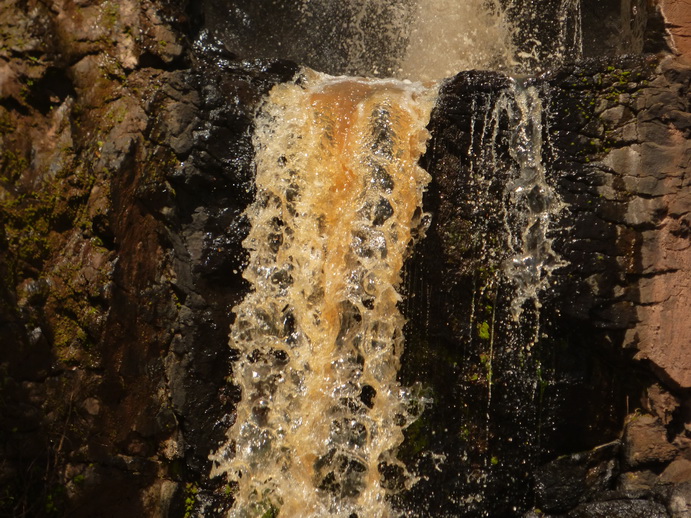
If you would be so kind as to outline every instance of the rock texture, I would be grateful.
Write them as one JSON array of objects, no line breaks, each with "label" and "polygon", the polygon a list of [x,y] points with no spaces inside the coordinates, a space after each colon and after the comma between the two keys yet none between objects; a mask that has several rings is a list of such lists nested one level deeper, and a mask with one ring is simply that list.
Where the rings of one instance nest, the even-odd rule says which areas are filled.
[{"label": "rock texture", "polygon": [[[676,60],[649,58],[598,59],[563,68],[526,84],[549,93],[543,143],[547,177],[566,204],[553,233],[553,247],[566,262],[555,271],[541,308],[526,305],[519,325],[507,313],[515,292],[505,266],[512,256],[506,229],[514,226],[506,186],[512,182],[511,119],[494,116],[507,83],[503,78],[487,73],[460,74],[445,86],[432,125],[432,141],[424,163],[436,178],[427,202],[436,217],[409,273],[418,298],[411,303],[409,341],[410,380],[429,385],[435,402],[412,437],[418,444],[423,436],[436,454],[451,458],[454,451],[462,451],[465,460],[444,468],[459,475],[449,480],[448,473],[419,484],[415,498],[425,516],[439,508],[424,507],[428,494],[453,503],[454,495],[494,494],[491,515],[510,516],[512,503],[529,502],[542,480],[569,488],[543,499],[545,510],[563,512],[582,504],[579,516],[607,515],[619,504],[588,505],[615,499],[608,492],[619,488],[651,491],[661,483],[656,475],[667,463],[688,455],[688,418],[683,401],[688,400],[689,336],[684,302],[687,295],[688,221],[688,68]],[[638,407],[652,414],[646,417],[631,416],[621,451],[590,465],[580,462],[596,453],[578,453],[619,437],[626,414]],[[530,467],[551,453],[574,453],[577,458],[536,470],[537,487],[529,485]],[[653,511],[644,503],[621,506],[624,517]],[[463,508],[479,514],[486,503],[472,499]],[[662,296],[662,285],[667,274],[677,277]],[[671,506],[668,494],[654,493],[663,505]],[[463,466],[472,465],[475,475],[463,476]],[[414,459],[434,474],[422,455]],[[641,499],[632,492],[622,497]],[[443,509],[452,514],[454,503]]]},{"label": "rock texture", "polygon": [[664,17],[666,26],[670,36],[674,50],[681,56],[684,61],[691,62],[691,6],[688,1],[682,0],[658,0],[658,4]]},{"label": "rock texture", "polygon": [[207,455],[224,434],[236,395],[224,381],[231,366],[226,334],[231,318],[229,310],[241,297],[243,208],[252,198],[250,127],[254,108],[274,82],[290,79],[296,67],[277,63],[232,64],[206,47],[204,53],[211,61],[191,61],[186,14],[179,7],[143,2],[7,2],[2,2],[2,95],[0,101],[2,179],[0,185],[2,299],[0,306],[2,354],[2,454],[0,513],[4,516],[183,516],[191,505],[200,505],[199,479],[206,476]]},{"label": "rock texture", "polygon": [[[655,376],[641,376],[641,386],[626,396],[626,409],[639,407],[642,413],[631,413],[625,420],[621,453],[613,455],[609,483],[603,488],[584,478],[575,494],[590,494],[589,498],[564,516],[685,516],[691,508],[685,493],[685,464],[689,450],[687,401],[689,393],[689,328],[685,300],[688,295],[688,215],[691,204],[688,198],[689,140],[689,67],[676,60],[667,58],[636,64],[629,60],[587,65],[589,78],[582,78],[583,67],[574,68],[556,98],[568,126],[560,126],[563,150],[569,140],[577,141],[576,152],[563,154],[555,169],[569,172],[557,181],[572,209],[570,217],[578,221],[558,247],[581,272],[593,272],[585,279],[562,283],[574,304],[565,309],[578,321],[586,317],[605,333],[605,341],[622,348],[624,353]],[[558,480],[558,460],[537,471],[538,480],[546,476]],[[548,511],[567,511],[551,508],[562,501],[548,497],[537,502]],[[575,99],[580,106],[590,105],[593,111],[576,109],[571,118],[565,111]],[[572,472],[565,469],[562,475],[566,481]],[[622,496],[632,500],[620,506]],[[583,203],[591,194],[597,197]]]},{"label": "rock texture", "polygon": [[[639,323],[627,334],[625,346],[637,349],[637,358],[651,361],[673,383],[684,389],[691,388],[691,368],[688,351],[691,334],[691,311],[684,301],[690,289],[691,256],[689,246],[689,208],[691,204],[687,174],[691,161],[691,121],[688,97],[690,77],[688,70],[665,62],[661,76],[652,81],[634,102],[630,112],[636,116],[629,122],[637,133],[626,147],[611,150],[602,161],[616,177],[620,176],[632,194],[625,217],[626,223],[638,230],[639,250],[636,259],[640,277],[637,281],[636,319]],[[610,121],[616,125],[621,124],[621,119]]]},{"label": "rock texture", "polygon": [[[165,0],[4,0],[0,2],[0,448],[0,516],[167,516],[219,515],[232,504],[231,489],[221,480],[208,480],[208,454],[222,439],[240,395],[231,383],[233,353],[226,344],[232,309],[248,288],[240,276],[245,257],[240,244],[247,230],[242,212],[253,196],[252,116],[270,86],[294,76],[297,65],[279,60],[242,60],[204,31],[203,18],[223,11],[215,2],[188,3]],[[502,274],[503,189],[508,169],[477,169],[487,157],[467,151],[480,143],[471,108],[500,95],[508,79],[491,73],[463,73],[446,84],[431,126],[435,135],[424,162],[436,179],[426,200],[435,217],[428,236],[407,268],[408,347],[401,376],[407,384],[417,382],[435,402],[409,430],[400,454],[428,478],[395,501],[426,516],[465,515],[518,516],[535,501],[553,516],[687,516],[690,511],[691,364],[688,298],[689,268],[690,68],[677,58],[650,57],[586,61],[531,80],[552,98],[546,142],[549,180],[569,205],[554,233],[554,247],[569,263],[559,270],[541,309],[527,306],[523,325],[513,324],[509,312],[512,285]],[[682,26],[670,0],[661,4],[680,54]],[[496,152],[511,161],[506,139]],[[510,122],[503,118],[497,126],[504,136]],[[482,184],[487,196],[475,195]]]}]

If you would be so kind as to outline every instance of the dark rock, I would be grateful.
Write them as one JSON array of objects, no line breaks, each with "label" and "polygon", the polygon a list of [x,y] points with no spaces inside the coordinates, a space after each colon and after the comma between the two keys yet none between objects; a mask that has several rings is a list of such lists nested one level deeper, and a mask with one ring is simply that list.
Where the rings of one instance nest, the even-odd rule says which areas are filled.
[{"label": "dark rock", "polygon": [[[2,2],[0,61],[0,340],[1,516],[40,515],[50,502],[62,516],[184,516],[192,488],[200,493],[193,505],[229,506],[221,480],[208,480],[208,455],[224,437],[240,394],[228,381],[234,354],[226,344],[232,309],[248,288],[240,273],[247,257],[240,244],[248,229],[242,212],[253,197],[252,121],[265,93],[276,83],[290,79],[299,67],[281,59],[239,60],[240,47],[225,48],[211,33],[224,32],[228,18],[210,17],[191,50],[188,43],[203,24],[199,13],[229,13],[228,2],[39,2]],[[547,508],[573,516],[665,516],[648,496],[664,499],[674,518],[689,516],[688,462],[674,454],[688,450],[683,426],[689,426],[688,284],[689,68],[675,62],[644,58],[586,60],[525,82],[551,91],[544,145],[549,179],[569,206],[553,231],[554,248],[569,264],[556,270],[541,309],[526,303],[520,325],[508,313],[514,286],[503,274],[508,245],[503,236],[511,215],[503,201],[511,158],[508,140],[511,120],[496,120],[498,168],[490,167],[484,122],[510,79],[491,72],[463,72],[445,83],[430,127],[434,133],[424,162],[435,177],[425,204],[434,215],[429,235],[406,272],[407,351],[401,375],[405,383],[420,381],[435,401],[407,431],[401,454],[423,477],[408,494],[394,496],[395,503],[422,516],[458,515],[461,497],[464,516],[517,516],[533,502],[533,468],[554,457],[537,475],[537,496]],[[585,29],[587,55],[614,53],[621,22],[620,2],[584,2],[584,17],[599,18]],[[573,455],[619,436],[624,417],[647,388],[645,407],[661,421],[632,420],[623,441],[628,465],[636,469],[620,475],[616,493],[611,493],[617,472],[615,445]],[[487,378],[488,341],[479,330],[497,321],[493,341],[493,378]],[[242,2],[253,14],[264,8]]]},{"label": "dark rock", "polygon": [[687,478],[686,480],[675,486],[670,495],[668,505],[671,518],[689,518],[691,515],[691,481]]},{"label": "dark rock", "polygon": [[539,468],[535,475],[535,486],[537,507],[549,513],[558,513],[567,511],[590,499],[596,494],[611,488],[614,480],[618,474],[618,456],[621,445],[618,441],[597,448],[591,451],[559,458],[546,465]]},{"label": "dark rock", "polygon": [[613,500],[611,501],[595,502],[583,504],[566,515],[569,518],[670,518],[664,506],[656,502],[645,500]]},{"label": "dark rock", "polygon": [[648,493],[653,490],[659,481],[659,475],[651,470],[641,469],[643,470],[633,470],[622,473],[617,482],[617,489],[626,493],[632,493],[641,492]]}]

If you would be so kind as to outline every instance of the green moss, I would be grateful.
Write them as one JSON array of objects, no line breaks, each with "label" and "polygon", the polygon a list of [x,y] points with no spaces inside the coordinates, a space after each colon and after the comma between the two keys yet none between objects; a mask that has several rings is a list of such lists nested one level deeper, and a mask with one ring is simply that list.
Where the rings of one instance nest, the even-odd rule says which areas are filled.
[{"label": "green moss", "polygon": [[74,354],[87,343],[87,334],[75,320],[66,316],[61,315],[54,320],[52,332],[55,352],[59,361],[66,363],[71,363],[78,360]]},{"label": "green moss", "polygon": [[[260,502],[250,504],[245,508],[243,510],[243,516],[247,516],[249,518],[278,518],[280,513],[280,506],[276,503],[272,502],[268,494],[265,494]],[[259,497],[258,496],[255,492],[255,497]]]},{"label": "green moss", "polygon": [[121,63],[115,58],[110,57],[105,59],[101,65],[102,70],[106,79],[109,80],[115,79],[125,86],[127,83],[127,77],[126,72]]},{"label": "green moss", "polygon": [[0,157],[0,179],[10,184],[14,183],[26,169],[28,165],[27,159],[10,150],[5,150]]},{"label": "green moss", "polygon": [[44,503],[45,513],[49,516],[57,516],[61,515],[66,497],[66,488],[60,484],[55,484],[48,492],[45,499],[45,505]]},{"label": "green moss", "polygon": [[116,26],[119,20],[120,16],[120,8],[118,3],[110,1],[105,3],[104,7],[102,9],[102,22],[104,27],[112,31]]},{"label": "green moss", "polygon": [[199,489],[195,483],[189,482],[185,486],[185,511],[184,518],[191,518],[197,501],[197,496]]},{"label": "green moss", "polygon": [[279,514],[279,509],[275,507],[271,504],[268,509],[261,515],[261,518],[278,518]]},{"label": "green moss", "polygon": [[490,338],[490,327],[488,322],[483,322],[478,325],[478,334],[479,338],[485,340],[489,340]]},{"label": "green moss", "polygon": [[448,250],[454,254],[464,254],[475,245],[476,237],[473,231],[472,223],[466,220],[458,219],[449,222],[444,228],[443,242]]},{"label": "green moss", "polygon": [[[15,131],[16,126],[13,121],[9,111],[4,108],[0,106],[0,136],[3,135],[10,134]],[[0,169],[2,169],[1,165]]]},{"label": "green moss", "polygon": [[5,222],[5,234],[10,250],[18,260],[39,268],[49,251],[48,237],[52,226],[54,205],[55,201],[53,197],[45,194],[38,194],[33,196],[25,195],[0,202],[0,212]]},{"label": "green moss", "polygon": [[405,437],[404,448],[406,457],[413,457],[428,449],[430,443],[426,428],[426,423],[424,417],[419,418],[406,428],[404,432]]}]

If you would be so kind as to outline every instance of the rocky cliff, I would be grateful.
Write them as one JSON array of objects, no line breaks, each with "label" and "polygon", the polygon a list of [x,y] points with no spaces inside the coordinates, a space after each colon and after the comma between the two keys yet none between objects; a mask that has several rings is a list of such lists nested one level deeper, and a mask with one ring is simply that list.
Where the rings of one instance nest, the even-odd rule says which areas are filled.
[{"label": "rocky cliff", "polygon": [[[217,2],[61,0],[5,0],[0,3],[0,421],[0,513],[4,516],[192,516],[204,509],[215,517],[232,504],[232,489],[221,480],[208,480],[208,454],[222,441],[240,394],[231,384],[233,353],[226,344],[232,309],[248,289],[240,274],[246,258],[240,244],[248,228],[242,212],[253,197],[252,119],[263,95],[275,84],[292,78],[298,65],[277,59],[242,60],[203,29]],[[434,136],[424,163],[435,179],[426,202],[435,217],[428,236],[409,263],[406,284],[416,299],[404,308],[410,321],[402,380],[421,383],[436,401],[409,431],[401,455],[429,476],[399,502],[426,515],[458,514],[459,505],[470,515],[510,516],[534,506],[552,516],[686,517],[691,510],[691,366],[689,316],[689,168],[691,164],[687,11],[682,2],[662,1],[673,52],[625,58],[601,57],[562,67],[529,81],[551,98],[545,136],[548,180],[567,204],[553,230],[553,247],[566,264],[558,268],[542,308],[528,307],[529,325],[515,326],[509,317],[509,285],[501,273],[502,182],[507,171],[484,169],[467,153],[480,134],[470,107],[506,88],[506,78],[490,73],[462,73],[446,83],[430,126]],[[490,377],[486,335],[494,321],[500,339]],[[457,500],[482,489],[489,472],[493,503]],[[490,433],[486,434],[485,403],[491,376],[494,402]],[[524,360],[515,338],[534,347],[524,372],[511,366]],[[447,455],[447,467],[439,473],[429,451]],[[497,151],[512,160],[506,144]]]}]

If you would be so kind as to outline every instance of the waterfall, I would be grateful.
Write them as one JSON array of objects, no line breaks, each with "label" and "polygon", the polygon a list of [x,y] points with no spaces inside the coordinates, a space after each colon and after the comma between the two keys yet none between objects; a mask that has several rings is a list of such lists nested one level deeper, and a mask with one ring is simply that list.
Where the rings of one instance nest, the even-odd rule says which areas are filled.
[{"label": "waterfall", "polygon": [[226,18],[209,21],[233,53],[238,52],[245,57],[277,57],[286,58],[327,73],[418,80],[438,80],[464,70],[492,70],[529,72],[542,66],[556,64],[580,54],[582,43],[580,24],[580,0],[550,0],[538,10],[532,5],[526,8],[527,0],[352,0],[340,2],[332,0],[268,0],[260,2],[242,1],[233,7]]},{"label": "waterfall", "polygon": [[517,64],[514,45],[511,37],[512,31],[504,10],[498,0],[470,0],[461,2],[453,0],[437,0],[432,2],[418,1],[413,3],[414,16],[412,26],[409,30],[407,50],[396,72],[396,76],[404,78],[437,79],[451,76],[462,70],[481,69],[507,69]]},{"label": "waterfall", "polygon": [[391,517],[382,471],[388,467],[407,476],[394,451],[403,440],[402,429],[416,417],[420,404],[396,380],[403,344],[402,328],[404,320],[398,309],[401,268],[415,240],[423,234],[428,217],[422,210],[422,195],[431,177],[416,163],[425,149],[428,123],[437,88],[407,82],[330,77],[305,69],[294,82],[274,87],[258,120],[255,136],[257,197],[246,213],[253,228],[243,245],[251,252],[245,275],[253,290],[234,310],[236,319],[231,331],[231,345],[239,350],[242,358],[235,366],[235,381],[244,393],[226,443],[213,457],[213,475],[225,474],[237,487],[234,516],[262,516],[273,508],[284,516]]},{"label": "waterfall", "polygon": [[[371,79],[327,75],[305,68],[290,83],[274,86],[255,121],[256,200],[245,212],[252,229],[242,245],[250,252],[244,275],[252,290],[235,309],[229,344],[240,354],[231,379],[243,392],[226,442],[211,455],[213,477],[225,477],[235,502],[230,517],[305,517],[382,518],[407,515],[391,502],[417,484],[419,475],[398,459],[397,450],[404,440],[404,432],[430,402],[399,382],[405,319],[400,313],[402,268],[416,241],[423,237],[430,219],[421,202],[431,176],[418,165],[429,136],[427,129],[439,84],[415,82],[402,78],[438,79],[468,68],[527,71],[542,59],[560,63],[568,51],[580,52],[580,1],[562,0],[556,5],[557,35],[549,45],[516,39],[520,22],[510,19],[517,0],[436,1],[429,5],[416,1],[396,5],[379,0],[360,0],[344,5],[299,1],[298,27],[312,19],[323,25],[330,12],[336,25],[342,22],[346,39],[332,49],[348,72],[395,76],[399,79]],[[514,366],[506,376],[525,400],[532,399],[537,382],[526,372],[540,367],[530,363],[531,347],[538,341],[540,294],[549,287],[550,273],[562,263],[550,244],[551,223],[564,207],[547,181],[542,153],[549,132],[545,91],[508,77],[504,91],[473,98],[467,162],[478,200],[497,191],[492,171],[503,171],[500,199],[492,206],[503,223],[502,236],[494,236],[495,255],[484,259],[501,263],[489,284],[511,284],[510,323],[496,320],[496,305],[479,321],[474,307],[468,316],[486,350],[479,355],[486,385],[485,445],[490,443],[494,363],[502,346],[495,339],[495,328],[530,330],[507,341]],[[487,456],[483,469],[472,474],[485,488],[499,459]],[[518,430],[526,450],[525,464],[530,462],[535,434]],[[454,495],[454,501],[467,506],[483,501],[483,494]],[[399,50],[378,60],[371,58],[383,40]],[[377,45],[367,31],[385,19],[387,23],[377,34]],[[444,471],[444,455],[431,454],[437,470]],[[307,61],[320,62],[317,46],[304,55]],[[408,23],[410,33],[399,32]]]}]

